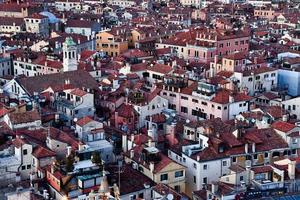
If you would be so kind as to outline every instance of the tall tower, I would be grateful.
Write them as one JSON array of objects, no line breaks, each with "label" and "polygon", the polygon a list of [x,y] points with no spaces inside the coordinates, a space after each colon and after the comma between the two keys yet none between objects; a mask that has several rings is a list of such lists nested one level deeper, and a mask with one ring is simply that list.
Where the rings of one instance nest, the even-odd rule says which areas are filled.
[{"label": "tall tower", "polygon": [[63,44],[63,68],[64,72],[68,71],[72,71],[77,70],[78,61],[77,60],[77,46],[75,42],[73,41],[72,37],[67,37],[64,43]]}]

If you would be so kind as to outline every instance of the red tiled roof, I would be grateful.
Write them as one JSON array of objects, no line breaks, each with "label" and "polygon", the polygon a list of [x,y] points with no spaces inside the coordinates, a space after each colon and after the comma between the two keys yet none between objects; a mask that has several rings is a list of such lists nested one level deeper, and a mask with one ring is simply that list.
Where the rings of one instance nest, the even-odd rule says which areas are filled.
[{"label": "red tiled roof", "polygon": [[73,89],[70,93],[70,94],[75,95],[81,97],[87,94],[88,94],[88,93],[78,88]]},{"label": "red tiled roof", "polygon": [[125,118],[129,118],[133,117],[134,109],[132,105],[128,104],[123,104],[118,108],[117,108],[116,112],[118,112],[118,116],[124,117]]},{"label": "red tiled roof", "polygon": [[82,51],[80,55],[80,59],[81,61],[85,61],[89,58],[91,57],[96,53],[98,52],[95,51],[87,50],[83,50],[85,51]]},{"label": "red tiled roof", "polygon": [[234,74],[233,72],[229,71],[221,71],[217,73],[217,75],[222,77],[229,78]]},{"label": "red tiled roof", "polygon": [[56,156],[56,153],[48,149],[41,146],[39,146],[35,148],[32,154],[35,157],[39,159],[41,158],[50,157]]},{"label": "red tiled roof", "polygon": [[271,125],[272,127],[273,128],[280,131],[285,132],[285,133],[290,131],[296,127],[295,125],[287,122],[281,121],[277,121],[275,122]]},{"label": "red tiled roof", "polygon": [[86,116],[84,117],[79,119],[76,123],[78,125],[82,127],[90,122],[94,121],[90,116]]},{"label": "red tiled roof", "polygon": [[221,91],[217,91],[215,97],[211,100],[214,102],[221,104],[228,104],[229,102],[229,97],[231,94],[232,98],[233,96],[234,102],[249,101],[253,98],[252,97],[247,95],[243,93],[232,93],[231,91],[227,90],[219,90]]},{"label": "red tiled roof", "polygon": [[33,110],[33,111],[20,112],[14,113],[9,113],[8,115],[10,120],[13,124],[17,124],[33,122],[41,119],[40,115],[37,110]]},{"label": "red tiled roof", "polygon": [[149,64],[146,63],[141,63],[137,64],[131,65],[131,69],[130,67],[131,72],[145,71],[147,69],[147,65]]},{"label": "red tiled roof", "polygon": [[67,22],[66,27],[81,27],[88,28],[92,28],[93,24],[98,23],[96,22],[85,20],[79,20],[69,19]]},{"label": "red tiled roof", "polygon": [[271,166],[258,166],[260,167],[255,167],[251,168],[252,172],[253,170],[255,174],[264,173],[270,172],[274,170],[273,169]]},{"label": "red tiled roof", "polygon": [[150,67],[147,68],[148,72],[149,71],[157,72],[163,74],[167,74],[171,72],[173,70],[171,66],[162,64],[155,64],[154,66]]}]

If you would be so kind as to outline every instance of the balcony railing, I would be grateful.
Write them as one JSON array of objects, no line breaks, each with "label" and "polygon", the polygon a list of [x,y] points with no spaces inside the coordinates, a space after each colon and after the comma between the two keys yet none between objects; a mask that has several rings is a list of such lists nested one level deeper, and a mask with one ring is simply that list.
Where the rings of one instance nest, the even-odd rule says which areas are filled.
[{"label": "balcony railing", "polygon": [[277,189],[285,187],[284,186],[284,182],[273,182],[270,180],[252,180],[252,183],[257,187],[259,188],[257,189],[264,190]]}]

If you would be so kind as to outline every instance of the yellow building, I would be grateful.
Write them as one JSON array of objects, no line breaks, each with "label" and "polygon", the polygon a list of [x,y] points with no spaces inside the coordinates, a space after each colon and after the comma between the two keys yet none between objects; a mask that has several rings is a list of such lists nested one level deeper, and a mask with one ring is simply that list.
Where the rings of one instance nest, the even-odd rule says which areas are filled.
[{"label": "yellow building", "polygon": [[156,183],[163,183],[176,190],[176,191],[185,193],[185,182],[186,168],[172,160],[163,154],[155,147],[150,147],[144,148],[140,146],[136,146],[125,155],[125,163],[131,163],[133,168],[137,169],[142,173],[151,179]]},{"label": "yellow building", "polygon": [[118,56],[124,52],[128,50],[128,41],[123,37],[117,34],[108,31],[106,32],[101,32],[97,34],[96,39],[96,50],[105,52],[107,55],[112,56]]},{"label": "yellow building", "polygon": [[137,46],[135,46],[138,41],[144,39],[145,39],[146,35],[144,32],[138,29],[135,29],[131,31],[131,38],[129,46],[131,46],[135,48]]}]

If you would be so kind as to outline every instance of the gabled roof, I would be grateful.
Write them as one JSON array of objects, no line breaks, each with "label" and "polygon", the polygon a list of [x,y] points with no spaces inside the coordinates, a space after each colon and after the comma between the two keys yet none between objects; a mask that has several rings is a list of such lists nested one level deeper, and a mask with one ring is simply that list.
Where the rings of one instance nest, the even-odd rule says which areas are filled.
[{"label": "gabled roof", "polygon": [[86,116],[84,117],[79,119],[76,123],[77,125],[82,127],[87,124],[93,121],[94,121],[90,116]]},{"label": "gabled roof", "polygon": [[33,110],[33,111],[20,112],[10,113],[8,115],[10,120],[12,124],[19,124],[33,122],[41,119],[40,115],[37,110]]},{"label": "gabled roof", "polygon": [[271,125],[273,129],[274,128],[275,129],[286,133],[294,129],[295,128],[297,127],[295,125],[288,122],[281,121],[277,121],[275,122]]},{"label": "gabled roof", "polygon": [[71,85],[75,88],[88,88],[96,90],[98,90],[98,84],[88,72],[82,70],[78,70],[76,71],[72,71],[61,73],[47,74],[47,75],[28,77],[16,78],[16,81],[19,82],[22,87],[31,95],[35,92],[41,93],[42,92],[46,89],[50,87],[55,88],[63,86],[65,84],[65,80],[69,80]]},{"label": "gabled roof", "polygon": [[51,157],[56,156],[56,153],[48,149],[41,146],[37,146],[34,150],[32,154],[35,157],[39,159],[42,158]]}]

